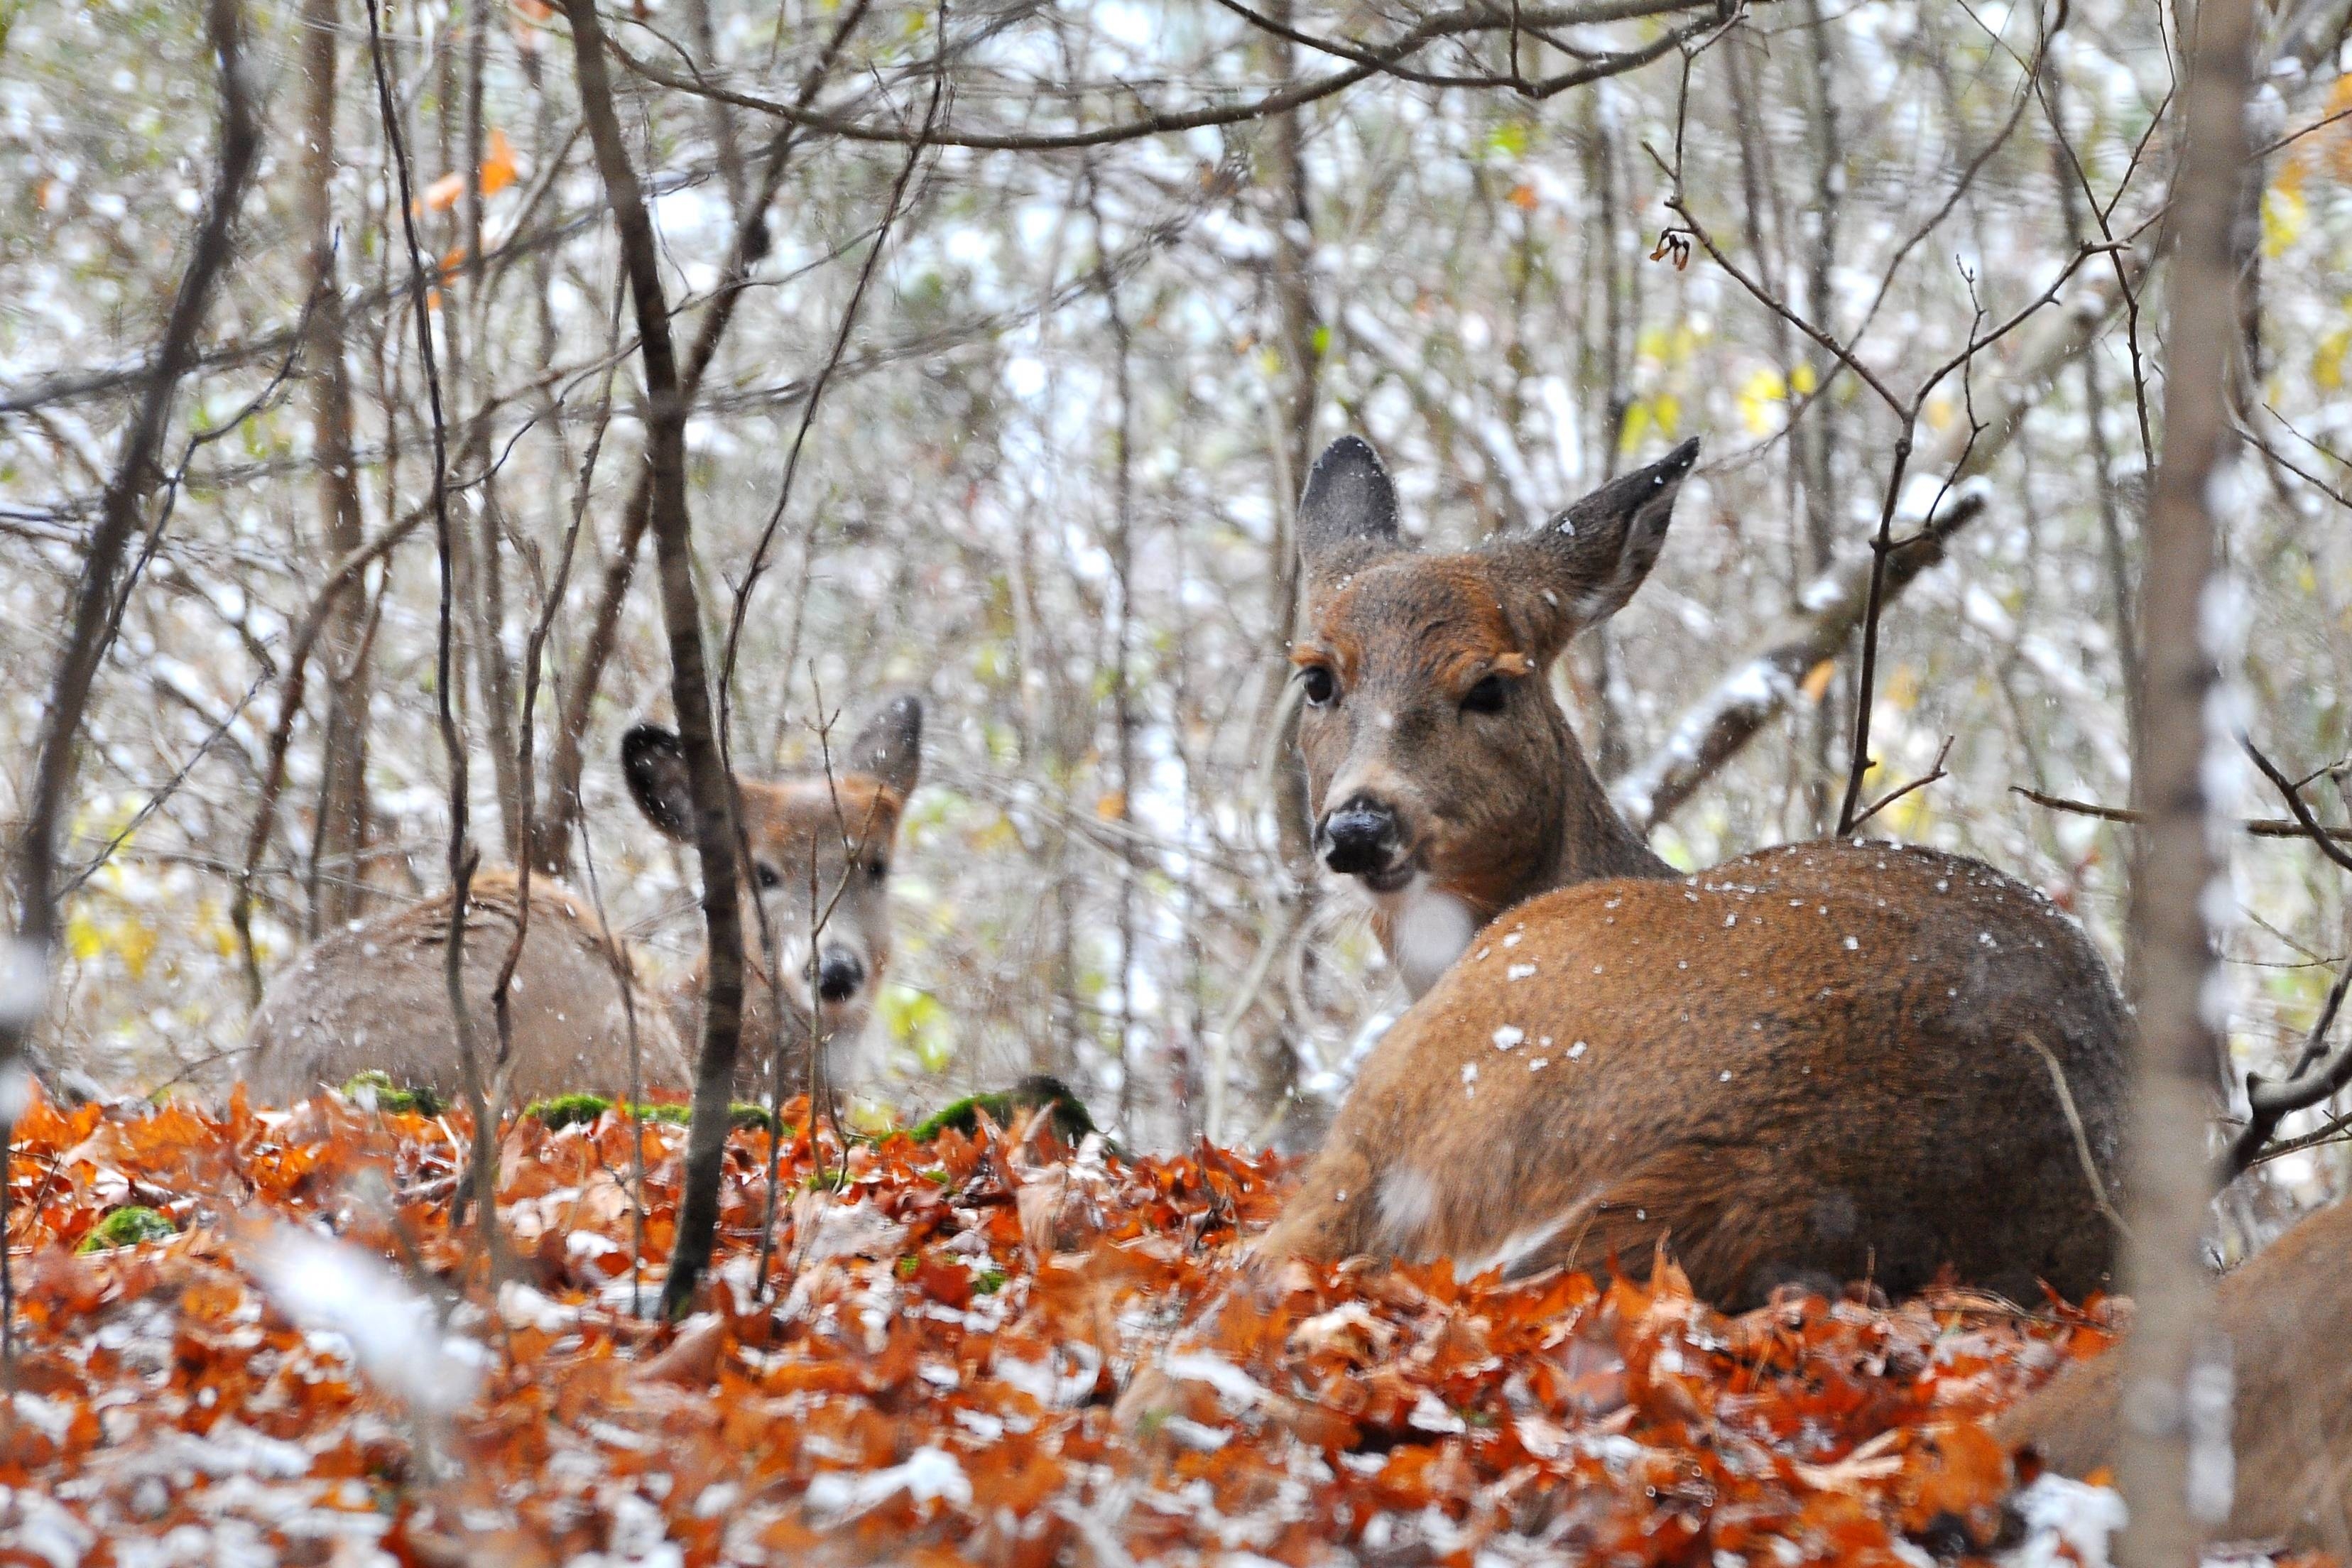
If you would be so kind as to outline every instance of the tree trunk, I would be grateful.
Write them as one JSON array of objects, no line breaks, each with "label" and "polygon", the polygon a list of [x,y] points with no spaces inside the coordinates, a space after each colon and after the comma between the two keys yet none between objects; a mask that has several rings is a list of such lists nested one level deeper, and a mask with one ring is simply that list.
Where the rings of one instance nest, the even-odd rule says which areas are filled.
[{"label": "tree trunk", "polygon": [[2140,611],[2144,658],[2135,793],[2145,817],[2134,868],[2131,931],[2141,1049],[2130,1172],[2132,1231],[2125,1274],[2138,1311],[2125,1346],[2118,1478],[2132,1514],[2121,1552],[2127,1568],[2179,1568],[2198,1563],[2206,1527],[2228,1516],[2231,1411],[2225,1360],[2209,1321],[2210,1283],[2200,1253],[2210,1193],[2210,1163],[2204,1155],[2221,1042],[2206,994],[2216,972],[2209,891],[2225,872],[2213,847],[2203,774],[2208,750],[2228,739],[2208,733],[2214,651],[2205,644],[2216,538],[2210,496],[2230,437],[2227,384],[2239,328],[2231,228],[2246,149],[2243,126],[2252,16],[2251,0],[2207,0],[2198,8],[2183,106],[2187,142],[2172,190],[2174,260],[2163,446],[2147,521]]},{"label": "tree trunk", "polygon": [[[340,561],[364,542],[364,519],[353,457],[352,386],[344,356],[346,330],[339,272],[331,186],[336,166],[336,109],[340,0],[305,0],[303,14],[304,126],[302,216],[310,239],[310,284],[316,300],[306,353],[324,561]],[[323,639],[328,672],[320,785],[310,865],[310,933],[312,937],[363,913],[369,818],[366,760],[372,680],[364,643],[367,595],[356,582],[332,603]]]},{"label": "tree trunk", "polygon": [[685,404],[658,268],[658,255],[640,183],[630,162],[614,104],[593,0],[567,0],[583,109],[617,231],[637,323],[647,397],[646,486],[672,668],[672,696],[695,813],[695,837],[703,884],[707,977],[688,1146],[674,1247],[662,1300],[663,1314],[676,1317],[689,1303],[712,1251],[740,1035],[744,956],[736,863],[731,782],[725,775],[715,730],[701,617],[693,576],[684,440]]}]

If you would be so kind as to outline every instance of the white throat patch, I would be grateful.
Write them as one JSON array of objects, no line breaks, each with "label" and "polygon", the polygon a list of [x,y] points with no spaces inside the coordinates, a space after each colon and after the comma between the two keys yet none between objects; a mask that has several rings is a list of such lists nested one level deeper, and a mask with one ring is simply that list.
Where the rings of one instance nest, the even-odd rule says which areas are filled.
[{"label": "white throat patch", "polygon": [[1426,874],[1417,873],[1406,886],[1391,893],[1373,895],[1389,920],[1392,956],[1410,994],[1416,1000],[1427,992],[1469,946],[1481,923],[1471,907],[1460,899],[1432,885]]}]

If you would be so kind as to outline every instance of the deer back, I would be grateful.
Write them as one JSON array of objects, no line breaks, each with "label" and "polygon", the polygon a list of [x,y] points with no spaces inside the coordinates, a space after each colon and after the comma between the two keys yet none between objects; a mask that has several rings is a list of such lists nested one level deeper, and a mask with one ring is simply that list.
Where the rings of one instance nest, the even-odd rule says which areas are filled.
[{"label": "deer back", "polygon": [[[273,1104],[340,1086],[361,1072],[382,1069],[399,1084],[424,1086],[451,1097],[461,1089],[461,1063],[445,980],[451,899],[446,892],[401,910],[369,919],[324,937],[273,979],[251,1024],[245,1078],[255,1093]],[[684,1055],[665,1007],[636,974],[634,957],[610,938],[584,900],[569,888],[542,877],[532,879],[528,934],[509,990],[510,1104],[578,1089],[623,1096],[630,1081],[633,1037],[641,1084],[673,1087],[688,1081]],[[482,1072],[491,1072],[499,1046],[492,992],[517,928],[518,889],[514,874],[498,869],[477,877],[469,896],[462,952],[463,989]]]},{"label": "deer back", "polygon": [[[741,1093],[764,1094],[782,1051],[788,1093],[803,1087],[812,1016],[835,1058],[835,1080],[858,1075],[854,1055],[889,958],[888,856],[919,765],[920,705],[909,697],[889,704],[841,753],[839,768],[814,778],[738,782],[747,900],[746,1003],[737,1083]],[[244,1076],[256,1092],[272,1100],[299,1097],[372,1069],[451,1096],[462,1088],[459,1049],[444,978],[451,899],[446,893],[325,937],[272,980],[250,1028]],[[635,955],[611,939],[575,891],[541,877],[532,880],[529,931],[509,994],[508,1104],[572,1091],[625,1094],[635,1045],[642,1088],[686,1086],[698,1042],[706,954],[664,998],[641,983]],[[499,1046],[491,993],[516,930],[517,880],[509,871],[478,876],[467,906],[462,984],[482,1071],[492,1072]],[[641,725],[624,737],[623,768],[640,809],[667,834],[684,840],[691,820],[682,750],[669,731]]]},{"label": "deer back", "polygon": [[2123,1006],[2086,937],[2038,895],[1974,861],[1913,847],[1806,845],[1734,860],[1692,879],[1611,879],[1558,890],[1511,911],[1481,931],[1471,952],[1383,1037],[1265,1251],[1330,1258],[1361,1250],[1528,1273],[1551,1265],[1643,1267],[1662,1237],[1710,1300],[1748,1303],[1785,1281],[1827,1286],[1867,1278],[1897,1293],[1925,1286],[1944,1265],[2031,1300],[2036,1279],[2077,1298],[2108,1282],[2116,1242],[2104,1208],[2121,1132]]}]

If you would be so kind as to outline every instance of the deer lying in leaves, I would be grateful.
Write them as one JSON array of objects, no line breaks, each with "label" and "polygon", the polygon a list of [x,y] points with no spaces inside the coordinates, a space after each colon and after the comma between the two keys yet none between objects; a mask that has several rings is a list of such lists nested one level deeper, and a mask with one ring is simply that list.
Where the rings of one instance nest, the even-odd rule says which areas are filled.
[{"label": "deer lying in leaves", "polygon": [[[919,778],[922,711],[918,700],[902,698],[870,722],[830,774],[737,783],[746,871],[746,979],[739,1085],[749,1094],[765,1090],[778,1048],[786,1053],[787,1093],[803,1087],[811,1018],[826,1040],[836,1079],[865,1028],[890,951],[887,874],[901,812]],[[255,1093],[278,1103],[373,1070],[448,1096],[461,1088],[461,1061],[443,972],[452,900],[446,893],[325,937],[272,982],[251,1024],[246,1077]],[[508,1104],[582,1089],[618,1095],[628,1087],[633,1034],[645,1085],[683,1085],[691,1079],[684,1042],[698,1039],[705,967],[700,962],[665,998],[656,998],[639,977],[635,957],[599,924],[583,898],[541,877],[531,881],[529,929],[509,995]],[[463,988],[482,1070],[488,1075],[498,1047],[491,994],[516,931],[517,880],[510,871],[477,877],[467,903]],[[683,750],[671,731],[643,724],[623,738],[623,771],[640,810],[669,837],[691,837]]]},{"label": "deer lying in leaves", "polygon": [[1607,1264],[1643,1270],[1663,1237],[1704,1298],[1742,1305],[1790,1280],[1916,1290],[1945,1268],[2031,1300],[2037,1279],[2077,1299],[2109,1280],[2127,1017],[2109,974],[2084,932],[2037,893],[1976,861],[1916,847],[1823,841],[1764,851],[1684,877],[1653,854],[1613,812],[1552,696],[1546,675],[1569,638],[1622,608],[1657,561],[1696,441],[1593,493],[1540,529],[1460,554],[1419,554],[1402,539],[1391,482],[1369,445],[1345,437],[1316,464],[1297,519],[1311,626],[1292,654],[1305,702],[1299,731],[1325,861],[1371,894],[1377,934],[1419,1001],[1381,1038],[1259,1258],[1448,1257],[1463,1273]]},{"label": "deer lying in leaves", "polygon": [[[2212,1321],[2230,1335],[2233,1392],[2234,1502],[2222,1535],[2234,1540],[2278,1540],[2343,1557],[2352,1551],[2352,1361],[2341,1345],[2352,1253],[2352,1203],[2340,1203],[2305,1219],[2217,1284]],[[2014,1447],[2031,1447],[2048,1467],[2076,1478],[2115,1464],[2122,1426],[2118,1410],[2122,1354],[2115,1348],[2094,1360],[2075,1364],[1996,1424],[1995,1432]]]}]

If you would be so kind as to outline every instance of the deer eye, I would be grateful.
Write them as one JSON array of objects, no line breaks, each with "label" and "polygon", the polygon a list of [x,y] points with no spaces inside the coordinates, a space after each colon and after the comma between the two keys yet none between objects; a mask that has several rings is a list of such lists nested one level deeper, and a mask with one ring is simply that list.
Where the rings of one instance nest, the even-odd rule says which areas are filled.
[{"label": "deer eye", "polygon": [[766,861],[757,861],[754,868],[754,879],[759,889],[762,890],[773,890],[782,887],[783,879],[775,867]]},{"label": "deer eye", "polygon": [[867,863],[866,871],[871,880],[877,883],[884,881],[889,874],[889,867],[887,861],[877,859]]},{"label": "deer eye", "polygon": [[1508,695],[1508,680],[1499,674],[1489,674],[1474,685],[1462,700],[1461,707],[1466,711],[1481,713],[1500,712],[1506,705]]},{"label": "deer eye", "polygon": [[1336,680],[1329,668],[1320,665],[1308,665],[1303,668],[1300,679],[1306,700],[1311,707],[1324,707],[1332,702],[1337,697]]}]

